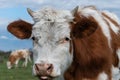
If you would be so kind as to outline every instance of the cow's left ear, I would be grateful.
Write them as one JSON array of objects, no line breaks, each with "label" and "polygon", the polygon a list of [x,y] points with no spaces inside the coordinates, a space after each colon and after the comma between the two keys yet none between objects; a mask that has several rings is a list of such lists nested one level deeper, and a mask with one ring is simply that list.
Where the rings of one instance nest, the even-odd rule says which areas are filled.
[{"label": "cow's left ear", "polygon": [[93,17],[86,17],[88,18],[84,17],[81,17],[80,21],[78,18],[78,20],[74,25],[73,23],[71,30],[72,28],[71,33],[72,35],[77,38],[82,38],[87,37],[93,34],[99,26],[99,25],[95,20]]},{"label": "cow's left ear", "polygon": [[15,21],[9,24],[7,28],[9,32],[13,34],[15,36],[20,39],[26,39],[30,38],[32,31],[32,24],[22,20],[18,20],[16,21]]},{"label": "cow's left ear", "polygon": [[79,12],[81,11],[77,10],[80,8],[76,7],[78,8],[75,8],[74,13],[74,23],[72,24],[71,31],[71,35],[76,38],[82,38],[87,37],[94,33],[99,26],[99,25],[96,20],[95,20],[93,16],[86,16],[88,17],[84,16],[85,15]]}]

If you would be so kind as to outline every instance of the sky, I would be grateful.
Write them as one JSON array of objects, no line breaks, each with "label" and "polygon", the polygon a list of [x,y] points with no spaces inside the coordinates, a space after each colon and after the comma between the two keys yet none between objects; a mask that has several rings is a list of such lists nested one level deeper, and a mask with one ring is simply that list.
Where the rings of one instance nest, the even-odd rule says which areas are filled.
[{"label": "sky", "polygon": [[32,19],[28,14],[26,10],[27,8],[31,8],[34,11],[42,8],[46,6],[48,6],[59,9],[64,9],[71,10],[75,8],[77,6],[83,6],[94,5],[100,10],[108,10],[118,15],[119,19],[120,17],[120,0],[0,0],[0,50],[8,51],[11,50],[26,48],[32,48],[32,41],[30,39],[26,40],[22,40],[18,39],[8,32],[7,29],[6,30],[8,24],[13,21],[20,19],[22,19],[29,22],[33,23],[33,20]]}]

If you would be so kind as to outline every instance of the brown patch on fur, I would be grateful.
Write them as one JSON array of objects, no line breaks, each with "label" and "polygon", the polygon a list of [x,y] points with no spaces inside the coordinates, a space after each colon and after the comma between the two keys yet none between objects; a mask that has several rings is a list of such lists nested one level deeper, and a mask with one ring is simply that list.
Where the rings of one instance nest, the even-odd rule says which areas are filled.
[{"label": "brown patch on fur", "polygon": [[19,51],[18,54],[19,58],[24,58],[24,56],[22,55],[26,54],[21,51]]},{"label": "brown patch on fur", "polygon": [[15,64],[16,60],[20,57],[17,55],[10,55],[9,60],[11,63],[11,65]]},{"label": "brown patch on fur", "polygon": [[9,24],[7,28],[9,32],[16,36],[18,38],[22,39],[29,38],[31,36],[32,30],[32,24],[29,23],[22,20],[19,20],[15,21]]},{"label": "brown patch on fur", "polygon": [[74,36],[76,38],[83,38],[88,36],[95,32],[95,31],[99,25],[98,24],[94,19],[94,18],[90,16],[91,17],[87,17],[89,18],[82,16],[84,15],[80,15],[76,14],[74,21],[77,23],[72,25],[75,25],[72,27],[72,31],[70,32],[72,32],[72,36]]},{"label": "brown patch on fur", "polygon": [[96,80],[100,73],[105,72],[108,76],[109,79],[107,80],[111,80],[111,76],[112,56],[111,50],[108,44],[108,40],[107,39],[104,35],[100,27],[93,17],[91,17],[91,16],[87,18],[81,15],[75,14],[75,19],[77,23],[72,25],[72,28],[71,33],[73,42],[74,54],[73,52],[74,57],[72,65],[69,68],[65,73],[65,80],[81,80],[85,79],[90,80]]},{"label": "brown patch on fur", "polygon": [[120,25],[114,20],[103,12],[102,11],[102,15],[111,21],[115,26],[119,27]]}]

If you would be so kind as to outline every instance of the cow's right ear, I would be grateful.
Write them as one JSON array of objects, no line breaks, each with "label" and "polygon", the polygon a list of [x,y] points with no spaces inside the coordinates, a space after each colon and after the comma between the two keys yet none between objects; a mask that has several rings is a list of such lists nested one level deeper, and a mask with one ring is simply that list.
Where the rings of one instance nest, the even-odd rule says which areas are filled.
[{"label": "cow's right ear", "polygon": [[30,38],[32,31],[32,24],[22,20],[18,20],[16,21],[15,21],[9,24],[7,28],[9,32],[13,34],[15,36],[20,39],[26,39]]}]

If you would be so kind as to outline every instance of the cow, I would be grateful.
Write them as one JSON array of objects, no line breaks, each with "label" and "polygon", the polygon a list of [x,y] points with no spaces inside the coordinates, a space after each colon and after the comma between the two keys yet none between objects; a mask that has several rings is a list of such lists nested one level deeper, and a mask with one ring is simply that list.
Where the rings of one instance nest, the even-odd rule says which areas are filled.
[{"label": "cow", "polygon": [[113,80],[111,79],[116,80],[118,79],[114,79],[114,75],[119,74],[120,58],[120,48],[119,50],[120,44],[120,35],[119,37],[120,31],[120,24],[116,15],[110,12],[106,11],[101,11],[97,9],[93,6],[84,6],[86,7],[77,6],[77,7],[72,10],[73,11],[65,10],[59,10],[52,8],[46,7],[40,10],[36,11],[32,11],[32,10],[28,8],[27,10],[30,15],[34,21],[34,24],[32,24],[23,20],[18,20],[11,23],[7,26],[8,31],[18,38],[21,39],[32,39],[33,41],[33,59],[34,57],[33,74],[35,75],[41,80]]},{"label": "cow", "polygon": [[15,68],[18,67],[19,60],[24,59],[24,61],[22,65],[23,67],[27,67],[27,64],[29,60],[31,63],[31,57],[30,59],[31,52],[27,49],[20,49],[18,50],[12,51],[7,62],[7,68],[10,69],[14,67],[15,65]]}]

